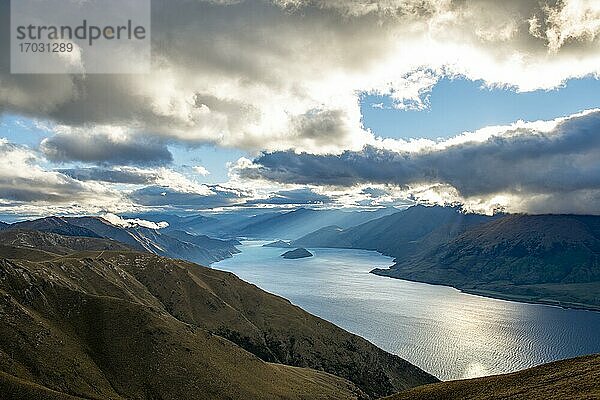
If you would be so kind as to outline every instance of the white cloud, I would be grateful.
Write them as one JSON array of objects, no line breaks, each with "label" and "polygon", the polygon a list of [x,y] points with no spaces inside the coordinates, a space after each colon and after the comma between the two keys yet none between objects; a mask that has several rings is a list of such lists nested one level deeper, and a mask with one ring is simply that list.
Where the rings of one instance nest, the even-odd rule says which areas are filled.
[{"label": "white cloud", "polygon": [[[154,68],[149,75],[111,76],[15,76],[3,71],[0,75],[0,109],[59,121],[63,124],[91,128],[89,135],[107,136],[93,126],[122,128],[125,136],[135,138],[142,134],[187,143],[212,143],[251,150],[294,150],[322,153],[356,150],[377,140],[362,128],[358,97],[363,92],[391,95],[397,108],[422,108],[427,106],[427,93],[440,76],[462,75],[490,86],[509,86],[521,91],[552,88],[573,77],[600,73],[600,52],[598,2],[594,0],[564,0],[547,6],[536,0],[474,0],[469,2],[445,0],[333,0],[213,1],[153,0],[153,9],[161,11],[161,18],[153,24]],[[62,150],[70,143],[61,135],[46,142],[51,156],[66,158],[83,156]],[[254,23],[247,23],[250,14]]]},{"label": "white cloud", "polygon": [[202,176],[206,176],[210,175],[210,171],[208,171],[205,167],[198,165],[200,166],[194,166],[193,169],[196,173]]},{"label": "white cloud", "polygon": [[105,220],[116,226],[127,228],[133,228],[139,226],[157,230],[165,228],[169,226],[168,222],[163,221],[157,223],[137,218],[133,219],[127,219],[123,218],[111,213],[107,213],[102,215]]},{"label": "white cloud", "polygon": [[118,191],[113,190],[98,182],[82,182],[59,172],[46,170],[40,165],[43,161],[37,153],[26,147],[13,144],[6,139],[0,138],[0,198],[5,202],[2,206],[3,210],[21,207],[26,204],[51,210],[53,206],[62,207],[86,207],[91,210],[121,209],[131,204]]}]

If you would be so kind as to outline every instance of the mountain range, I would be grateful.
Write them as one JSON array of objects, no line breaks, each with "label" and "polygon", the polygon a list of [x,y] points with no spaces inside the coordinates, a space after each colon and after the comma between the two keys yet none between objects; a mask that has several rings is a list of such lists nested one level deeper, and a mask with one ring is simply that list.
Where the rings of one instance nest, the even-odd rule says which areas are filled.
[{"label": "mountain range", "polygon": [[111,240],[18,229],[2,231],[0,255],[0,387],[7,398],[104,399],[245,399],[265,398],[298,399],[370,399],[428,383],[437,382],[435,378],[396,356],[387,353],[368,342],[300,309],[284,299],[270,294],[242,281],[232,274],[127,248]]},{"label": "mountain range", "polygon": [[229,257],[240,251],[234,246],[239,245],[239,241],[214,239],[204,235],[194,235],[181,231],[173,230],[167,233],[162,230],[136,225],[124,227],[116,225],[101,217],[48,217],[29,221],[17,222],[10,225],[6,224],[0,228],[5,231],[16,230],[31,230],[69,236],[110,239],[128,246],[132,249],[139,251],[144,251],[163,256],[182,259],[207,265]]},{"label": "mountain range", "polygon": [[406,210],[346,229],[335,226],[325,227],[292,242],[292,246],[358,248],[378,251],[395,258],[395,264],[388,269],[376,269],[372,272],[380,275],[435,284],[450,285],[468,292],[495,297],[553,304],[572,307],[600,308],[600,217],[577,215],[501,215],[490,216],[462,213],[458,208],[414,206]]},{"label": "mountain range", "polygon": [[235,211],[209,215],[176,216],[165,214],[140,214],[135,216],[149,221],[158,222],[164,221],[169,223],[169,227],[164,231],[180,230],[195,234],[203,234],[218,237],[262,239],[295,239],[321,228],[331,225],[336,225],[347,228],[394,213],[398,210],[390,207],[371,211],[347,211],[336,209],[314,209],[300,208],[290,211]]}]

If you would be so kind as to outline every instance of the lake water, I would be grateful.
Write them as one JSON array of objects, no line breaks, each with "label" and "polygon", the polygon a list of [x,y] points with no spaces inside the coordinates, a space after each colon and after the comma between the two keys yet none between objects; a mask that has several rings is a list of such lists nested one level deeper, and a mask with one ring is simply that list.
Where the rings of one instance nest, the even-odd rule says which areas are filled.
[{"label": "lake water", "polygon": [[466,294],[452,288],[405,281],[368,274],[372,268],[392,266],[392,259],[371,251],[336,249],[309,249],[315,257],[295,260],[285,260],[280,257],[284,249],[261,247],[266,242],[246,242],[240,248],[242,252],[229,259],[213,264],[213,268],[229,271],[269,292],[285,297],[302,308],[368,340],[380,347],[405,359],[444,380],[473,377],[510,372],[543,363],[590,353],[600,353],[600,312],[563,309],[556,307],[504,301]]}]

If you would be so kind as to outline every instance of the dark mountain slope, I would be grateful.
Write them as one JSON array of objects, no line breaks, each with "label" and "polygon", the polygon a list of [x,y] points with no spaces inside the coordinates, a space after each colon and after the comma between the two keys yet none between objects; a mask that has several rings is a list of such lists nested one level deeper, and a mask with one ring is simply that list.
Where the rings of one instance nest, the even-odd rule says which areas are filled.
[{"label": "dark mountain slope", "polygon": [[420,252],[402,260],[388,270],[375,270],[378,274],[412,280],[451,285],[465,290],[490,294],[498,292],[515,299],[559,303],[576,306],[580,303],[600,307],[600,217],[592,216],[548,215],[510,215],[488,223],[472,227],[459,236],[431,247],[424,247]]},{"label": "dark mountain slope", "polygon": [[[148,253],[101,251],[87,251],[35,262],[19,259],[0,259],[0,372],[13,376],[8,381],[0,375],[0,385],[15,385],[32,393],[48,390],[88,398],[193,399],[284,398],[354,398],[360,395],[359,387],[370,396],[375,397],[434,381],[433,377],[404,361],[377,348],[368,342],[308,313],[229,274],[181,261],[166,259]],[[327,371],[343,378],[338,378],[318,370]]]},{"label": "dark mountain slope", "polygon": [[121,243],[112,240],[96,238],[87,238],[75,236],[67,236],[46,232],[10,229],[12,230],[0,231],[0,246],[2,246],[2,253],[5,258],[23,258],[31,260],[42,260],[54,255],[63,255],[71,253],[74,251],[83,251],[87,250],[96,251],[129,251],[133,249]]},{"label": "dark mountain slope", "polygon": [[94,232],[84,227],[77,226],[69,223],[67,219],[62,217],[47,217],[30,221],[17,222],[5,228],[6,229],[35,230],[69,236],[75,236],[99,238],[100,236]]},{"label": "dark mountain slope", "polygon": [[423,386],[388,397],[387,400],[493,400],[500,399],[523,400],[547,400],[551,399],[566,400],[596,399],[600,398],[600,355],[591,355],[547,364],[514,373],[466,380],[452,381]]}]

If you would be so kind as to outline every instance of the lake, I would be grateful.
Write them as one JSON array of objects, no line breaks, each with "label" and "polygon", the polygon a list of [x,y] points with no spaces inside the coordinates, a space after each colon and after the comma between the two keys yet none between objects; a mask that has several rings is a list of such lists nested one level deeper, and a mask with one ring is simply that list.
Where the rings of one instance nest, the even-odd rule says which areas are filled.
[{"label": "lake", "polygon": [[401,357],[444,380],[475,377],[515,371],[539,364],[580,355],[600,352],[600,312],[565,309],[551,306],[521,303],[487,298],[463,293],[453,288],[412,282],[377,276],[369,273],[370,269],[390,267],[392,259],[376,252],[344,249],[309,249],[315,257],[285,261],[279,256],[287,250],[262,247],[265,242],[253,241],[238,247],[243,251],[229,259],[213,264],[213,268],[229,271],[269,292],[282,296],[306,310],[370,341],[385,350]]}]

